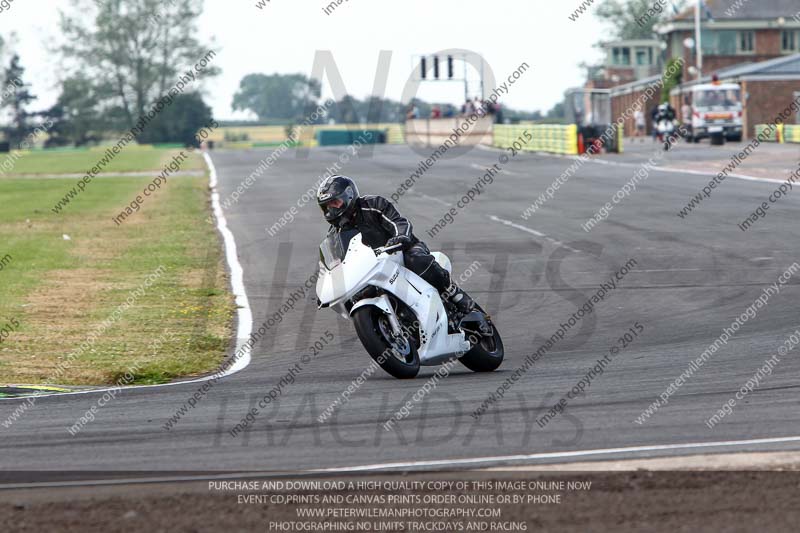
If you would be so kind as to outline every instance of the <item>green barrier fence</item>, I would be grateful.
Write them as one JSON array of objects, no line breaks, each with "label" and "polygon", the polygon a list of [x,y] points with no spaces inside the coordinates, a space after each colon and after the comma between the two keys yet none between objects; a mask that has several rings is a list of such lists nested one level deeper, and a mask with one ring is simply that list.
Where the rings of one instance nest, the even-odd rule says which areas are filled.
[{"label": "green barrier fence", "polygon": [[[576,125],[494,125],[494,146],[502,148],[510,148],[516,143],[522,150],[547,152],[560,154],[573,155],[578,155],[578,130]],[[532,139],[528,140],[529,135]]]},{"label": "green barrier fence", "polygon": [[385,130],[363,130],[359,131],[345,130],[323,130],[321,129],[316,131],[316,139],[319,146],[350,145],[357,142],[361,144],[385,144],[387,136]]},{"label": "green barrier fence", "polygon": [[252,145],[253,148],[277,147],[285,144],[288,147],[295,147],[301,144],[297,142],[289,142],[283,141],[285,142],[253,142]]},{"label": "green barrier fence", "polygon": [[[287,126],[232,126],[217,128],[211,135],[210,140],[214,141],[219,145],[228,146],[231,142],[248,142],[259,143],[264,142],[281,144],[287,140]],[[301,128],[297,127],[298,140],[303,146],[310,147],[316,146],[316,140],[317,132],[321,130],[349,130],[353,131],[374,130],[387,131],[387,144],[405,144],[404,124],[396,123],[378,123],[374,124],[329,124],[309,126]],[[225,141],[227,133],[229,140]],[[238,137],[238,141],[232,139]]]}]

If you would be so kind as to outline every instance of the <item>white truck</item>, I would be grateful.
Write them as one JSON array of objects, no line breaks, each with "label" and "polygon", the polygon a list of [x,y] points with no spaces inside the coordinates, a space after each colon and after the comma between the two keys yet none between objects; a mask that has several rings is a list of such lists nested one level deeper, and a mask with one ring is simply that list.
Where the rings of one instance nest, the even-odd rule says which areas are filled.
[{"label": "white truck", "polygon": [[[743,109],[740,86],[736,84],[713,83],[696,85],[687,90],[690,96],[691,122],[691,131],[688,139],[696,143],[705,138],[724,138],[730,141],[738,142],[742,140],[743,131],[742,126],[742,119]],[[687,96],[685,89],[681,97]],[[685,124],[686,117],[681,116]],[[679,116],[683,114],[679,110]]]}]

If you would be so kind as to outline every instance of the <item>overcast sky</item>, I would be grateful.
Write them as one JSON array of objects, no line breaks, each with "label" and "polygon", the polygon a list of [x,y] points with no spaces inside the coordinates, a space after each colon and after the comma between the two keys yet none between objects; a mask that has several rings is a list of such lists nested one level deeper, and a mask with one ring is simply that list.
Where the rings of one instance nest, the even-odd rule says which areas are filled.
[{"label": "overcast sky", "polygon": [[[590,13],[573,22],[568,17],[580,0],[500,0],[492,2],[473,0],[346,0],[329,16],[322,10],[332,0],[270,0],[262,10],[256,7],[257,0],[206,0],[199,30],[204,43],[215,37],[216,64],[222,68],[222,75],[207,84],[205,94],[217,118],[250,118],[245,114],[232,112],[231,101],[242,77],[249,73],[311,73],[316,50],[331,50],[348,92],[362,99],[372,93],[380,49],[393,52],[385,97],[400,100],[415,58],[450,48],[471,50],[482,55],[499,80],[503,80],[525,61],[532,67],[501,101],[506,107],[545,111],[561,100],[565,89],[583,83],[579,62],[597,60],[601,55],[591,46],[604,37],[604,27]],[[14,0],[9,9],[0,13],[0,32],[5,38],[14,30],[19,35],[15,48],[20,54],[28,79],[39,98],[33,107],[42,109],[53,103],[58,93],[58,58],[48,53],[48,47],[58,36],[58,10],[68,7],[67,0]],[[418,96],[425,99],[457,103],[463,100],[463,84],[453,83],[423,84]],[[478,92],[477,71],[471,71],[473,97]],[[331,95],[330,85],[324,80],[324,96]]]}]

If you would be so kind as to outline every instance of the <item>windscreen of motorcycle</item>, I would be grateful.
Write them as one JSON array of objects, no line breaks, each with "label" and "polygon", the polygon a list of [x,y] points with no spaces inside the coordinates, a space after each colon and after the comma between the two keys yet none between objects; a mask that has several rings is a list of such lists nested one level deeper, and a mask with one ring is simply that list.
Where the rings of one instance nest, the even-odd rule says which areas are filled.
[{"label": "windscreen of motorcycle", "polygon": [[364,244],[358,232],[344,232],[331,233],[320,247],[320,275],[317,281],[316,293],[320,304],[330,304],[335,301],[344,299],[361,288],[375,266],[378,262],[372,248]]},{"label": "windscreen of motorcycle", "polygon": [[351,229],[347,230],[330,232],[320,246],[320,260],[323,266],[328,270],[332,270],[344,260],[351,240],[361,233],[356,229]]}]

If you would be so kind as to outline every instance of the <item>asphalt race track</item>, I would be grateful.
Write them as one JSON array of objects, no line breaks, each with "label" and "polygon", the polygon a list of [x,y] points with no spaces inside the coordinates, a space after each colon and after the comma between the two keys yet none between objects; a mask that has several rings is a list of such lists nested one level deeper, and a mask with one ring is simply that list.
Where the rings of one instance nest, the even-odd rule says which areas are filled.
[{"label": "asphalt race track", "polygon": [[[193,384],[122,391],[75,437],[66,430],[98,400],[95,394],[43,398],[10,428],[2,430],[0,468],[4,471],[297,471],[387,465],[401,468],[533,463],[739,451],[800,449],[800,439],[770,441],[800,434],[797,351],[783,357],[771,376],[711,430],[704,423],[756,373],[798,326],[799,276],[790,281],[648,420],[638,425],[635,419],[799,257],[796,197],[785,198],[745,234],[736,227],[777,185],[729,178],[685,220],[675,215],[709,181],[706,176],[656,171],[588,234],[580,227],[631,178],[650,146],[610,161],[630,161],[630,167],[588,162],[527,222],[520,215],[572,161],[560,157],[524,154],[512,158],[489,186],[433,239],[425,234],[503,153],[479,148],[436,163],[398,203],[399,210],[411,219],[420,238],[451,255],[456,276],[476,261],[481,265],[463,286],[492,313],[505,341],[506,359],[499,372],[479,376],[458,365],[390,432],[382,425],[423,386],[437,368],[424,368],[416,380],[398,381],[378,370],[326,423],[316,419],[370,364],[349,323],[327,310],[317,312],[312,292],[255,346],[250,367],[217,383],[170,431],[163,425],[199,387]],[[344,151],[314,148],[303,157],[289,151],[225,212],[238,247],[256,328],[276,312],[316,269],[319,243],[326,229],[313,199],[273,237],[266,232]],[[427,155],[404,146],[384,146],[349,161],[341,171],[358,179],[362,194],[391,195]],[[470,416],[493,391],[631,258],[636,264],[620,283],[479,419]],[[542,428],[535,421],[567,394],[637,321],[644,329],[565,410]],[[221,197],[226,198],[270,151],[212,152],[219,176]],[[257,417],[249,429],[234,437],[229,432],[327,332],[335,337]],[[4,420],[20,401],[0,401],[0,417]],[[717,443],[706,447],[673,445]]]}]

